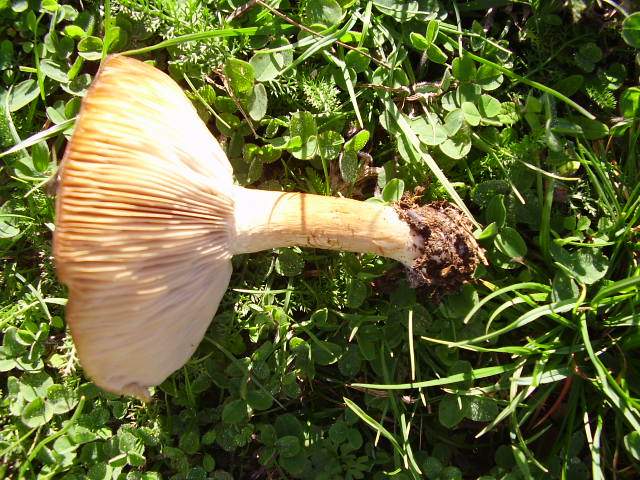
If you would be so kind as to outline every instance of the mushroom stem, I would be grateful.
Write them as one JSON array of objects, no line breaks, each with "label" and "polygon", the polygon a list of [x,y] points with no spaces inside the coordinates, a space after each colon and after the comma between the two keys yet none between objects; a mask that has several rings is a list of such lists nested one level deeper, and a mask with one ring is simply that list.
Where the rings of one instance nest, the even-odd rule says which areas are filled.
[{"label": "mushroom stem", "polygon": [[373,253],[397,260],[409,267],[420,254],[421,236],[412,232],[411,227],[401,219],[392,207],[376,203],[310,194],[252,190],[234,186],[235,222],[235,239],[231,242],[233,254],[256,252],[268,249],[291,246],[305,246],[362,253]]}]

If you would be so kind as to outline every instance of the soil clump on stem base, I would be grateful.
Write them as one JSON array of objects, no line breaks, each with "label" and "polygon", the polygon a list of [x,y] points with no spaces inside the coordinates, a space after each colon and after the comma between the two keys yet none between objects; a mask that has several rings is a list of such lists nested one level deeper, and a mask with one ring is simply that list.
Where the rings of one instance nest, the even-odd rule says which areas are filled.
[{"label": "soil clump on stem base", "polygon": [[405,194],[395,205],[395,209],[402,220],[408,223],[414,233],[421,236],[424,242],[421,248],[421,254],[407,270],[407,275],[410,285],[414,288],[420,288],[435,301],[439,301],[443,295],[457,292],[463,284],[472,281],[474,272],[480,263],[487,264],[483,249],[478,244],[473,235],[473,224],[460,209],[446,201],[435,201],[421,206],[417,201],[421,192],[417,191],[413,194]]}]

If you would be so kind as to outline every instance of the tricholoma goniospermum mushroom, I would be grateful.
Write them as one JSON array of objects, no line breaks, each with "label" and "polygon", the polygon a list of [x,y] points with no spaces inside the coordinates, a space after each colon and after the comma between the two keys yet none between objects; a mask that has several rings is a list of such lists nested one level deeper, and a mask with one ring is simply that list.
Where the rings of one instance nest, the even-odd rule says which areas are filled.
[{"label": "tricholoma goniospermum mushroom", "polygon": [[442,292],[453,291],[470,278],[483,256],[471,233],[471,224],[458,209],[444,202],[419,207],[407,202],[392,206],[317,195],[244,189],[233,184],[232,169],[223,151],[179,86],[163,72],[145,63],[122,56],[108,57],[83,102],[80,115],[60,167],[54,252],[59,278],[70,288],[66,315],[82,367],[97,385],[111,392],[149,398],[148,387],[157,385],[188,361],[203,337],[230,280],[232,255],[294,245],[377,254],[397,260],[407,266],[411,283]]}]

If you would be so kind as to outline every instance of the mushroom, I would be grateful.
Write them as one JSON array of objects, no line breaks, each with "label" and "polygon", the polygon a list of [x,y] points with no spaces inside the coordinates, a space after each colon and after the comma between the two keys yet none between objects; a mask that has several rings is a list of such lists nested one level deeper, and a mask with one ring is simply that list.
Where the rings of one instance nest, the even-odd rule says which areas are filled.
[{"label": "mushroom", "polygon": [[295,245],[356,252],[370,252],[399,261],[409,269],[410,282],[440,292],[453,291],[469,279],[483,256],[471,233],[471,223],[459,210],[445,202],[419,207],[408,201],[392,206],[340,198],[299,193],[253,190],[234,185],[231,166],[217,140],[213,137],[179,86],[167,75],[148,64],[122,56],[108,56],[83,101],[78,121],[60,166],[54,239],[54,253],[58,276],[70,288],[66,316],[81,365],[94,383],[107,391],[149,399],[149,388],[159,384],[188,361],[205,334],[231,278],[233,255]]}]

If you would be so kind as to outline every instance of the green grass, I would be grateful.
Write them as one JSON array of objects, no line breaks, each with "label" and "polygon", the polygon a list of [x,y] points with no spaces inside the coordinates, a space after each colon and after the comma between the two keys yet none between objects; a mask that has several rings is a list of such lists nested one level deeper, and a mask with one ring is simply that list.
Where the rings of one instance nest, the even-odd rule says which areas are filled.
[{"label": "green grass", "polygon": [[[382,479],[529,479],[636,478],[640,472],[640,264],[640,230],[638,18],[612,2],[473,2],[329,0],[237,2],[227,1],[124,0],[105,4],[0,0],[0,285],[0,394],[0,478],[183,479]],[[447,197],[474,218],[490,264],[477,270],[476,281],[437,304],[409,287],[398,264],[375,256],[292,248],[236,257],[231,285],[203,342],[189,363],[157,388],[149,404],[101,392],[84,377],[64,322],[65,289],[56,280],[51,254],[56,170],[84,94],[104,57],[120,51],[154,63],[178,81],[227,152],[238,183],[256,188],[292,190],[388,202],[421,185],[425,201]]]}]

